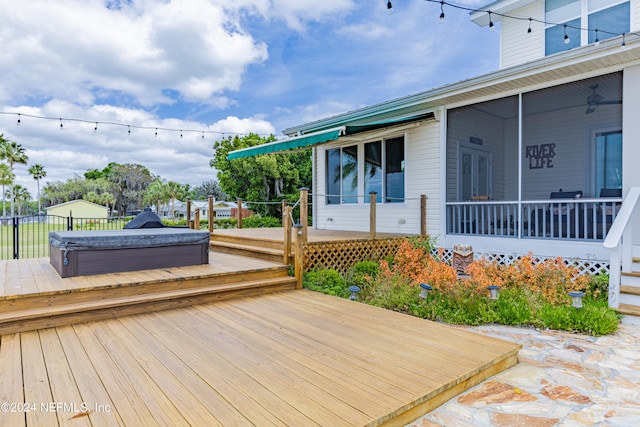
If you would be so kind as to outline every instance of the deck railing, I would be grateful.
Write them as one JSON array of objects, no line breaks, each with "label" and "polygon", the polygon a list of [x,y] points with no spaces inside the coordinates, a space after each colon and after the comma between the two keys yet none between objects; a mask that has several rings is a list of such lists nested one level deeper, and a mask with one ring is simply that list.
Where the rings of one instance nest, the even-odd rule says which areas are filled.
[{"label": "deck railing", "polygon": [[596,198],[594,199],[563,199],[523,201],[492,201],[450,202],[446,203],[447,233],[480,236],[516,237],[526,238],[603,241],[620,210],[622,198]]}]

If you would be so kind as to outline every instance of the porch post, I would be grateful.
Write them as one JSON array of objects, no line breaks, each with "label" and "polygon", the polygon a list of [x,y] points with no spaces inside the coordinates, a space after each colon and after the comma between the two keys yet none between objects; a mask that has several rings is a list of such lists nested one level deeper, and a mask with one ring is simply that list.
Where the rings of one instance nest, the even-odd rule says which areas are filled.
[{"label": "porch post", "polygon": [[423,194],[424,195],[420,195],[420,232],[421,236],[426,236],[427,234],[427,196]]},{"label": "porch post", "polygon": [[377,221],[376,208],[377,196],[377,192],[373,191],[374,192],[370,192],[370,204],[369,202],[370,208],[370,238],[376,238],[376,225]]},{"label": "porch post", "polygon": [[304,242],[307,242],[308,236],[307,226],[308,220],[308,188],[300,188],[300,224],[302,227],[302,237]]},{"label": "porch post", "polygon": [[238,229],[242,229],[242,199],[238,198],[237,201],[237,211],[236,215],[237,223],[237,227]]},{"label": "porch post", "polygon": [[210,195],[209,197],[208,195],[208,226],[210,234],[213,234],[214,230],[214,220],[215,216],[214,207],[215,201],[214,197]]},{"label": "porch post", "polygon": [[284,253],[283,262],[285,265],[289,265],[291,260],[290,259],[292,239],[292,222],[291,218],[292,206],[284,206],[283,221],[284,236],[283,245],[283,251]]},{"label": "porch post", "polygon": [[302,248],[303,244],[303,228],[301,224],[296,224],[293,228],[294,237],[295,241],[295,253],[294,264],[296,283],[296,289],[302,289],[304,264],[303,259],[303,252]]},{"label": "porch post", "polygon": [[186,210],[185,214],[186,222],[188,228],[193,228],[191,220],[191,200],[192,199],[188,198],[186,200]]},{"label": "porch post", "polygon": [[194,212],[194,216],[193,229],[198,230],[200,229],[200,208],[196,208]]}]

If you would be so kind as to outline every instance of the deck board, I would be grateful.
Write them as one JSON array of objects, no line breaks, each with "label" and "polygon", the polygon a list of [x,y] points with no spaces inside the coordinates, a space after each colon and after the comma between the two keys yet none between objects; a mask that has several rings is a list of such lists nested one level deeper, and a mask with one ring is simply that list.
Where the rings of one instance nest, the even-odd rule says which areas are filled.
[{"label": "deck board", "polygon": [[[403,425],[452,397],[449,390],[458,393],[491,375],[517,362],[518,345],[489,337],[350,301],[302,290],[235,299],[158,312],[127,316],[0,337],[0,396],[8,401],[88,403],[90,413],[34,412],[22,418],[0,413],[0,425],[24,426],[55,425],[173,425],[348,426]],[[94,410],[95,404],[109,407],[109,411]]]}]

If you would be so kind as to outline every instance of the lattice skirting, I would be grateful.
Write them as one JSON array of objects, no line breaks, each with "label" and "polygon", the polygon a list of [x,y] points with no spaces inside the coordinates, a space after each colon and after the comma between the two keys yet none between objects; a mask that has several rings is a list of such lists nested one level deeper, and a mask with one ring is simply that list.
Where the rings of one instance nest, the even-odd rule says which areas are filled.
[{"label": "lattice skirting", "polygon": [[[563,259],[566,264],[577,268],[581,275],[588,274],[588,275],[605,274],[609,274],[609,261],[584,259]],[[499,264],[508,265],[512,263],[523,256],[522,254],[507,254],[485,253],[474,253],[474,259],[484,258],[490,261],[495,261]],[[451,264],[452,250],[439,248],[432,251],[432,255],[437,256],[440,260]],[[533,256],[533,261],[537,264],[544,262],[546,259],[550,259],[554,257]]]},{"label": "lattice skirting", "polygon": [[308,242],[303,245],[304,271],[306,272],[317,269],[334,269],[344,274],[351,267],[358,262],[363,261],[379,261],[386,257],[395,255],[401,243],[407,239],[403,237],[390,238],[363,239],[343,241],[319,242]]}]

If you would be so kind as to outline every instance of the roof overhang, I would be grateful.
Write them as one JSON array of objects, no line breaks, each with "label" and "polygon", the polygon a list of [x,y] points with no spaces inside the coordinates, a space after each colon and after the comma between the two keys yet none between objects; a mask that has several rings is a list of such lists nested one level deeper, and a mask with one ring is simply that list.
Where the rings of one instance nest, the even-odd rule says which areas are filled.
[{"label": "roof overhang", "polygon": [[470,18],[472,22],[482,27],[489,25],[489,11],[492,11],[491,20],[495,23],[501,21],[501,15],[506,15],[513,11],[535,2],[537,0],[499,0],[486,5],[474,11],[470,12]]}]

